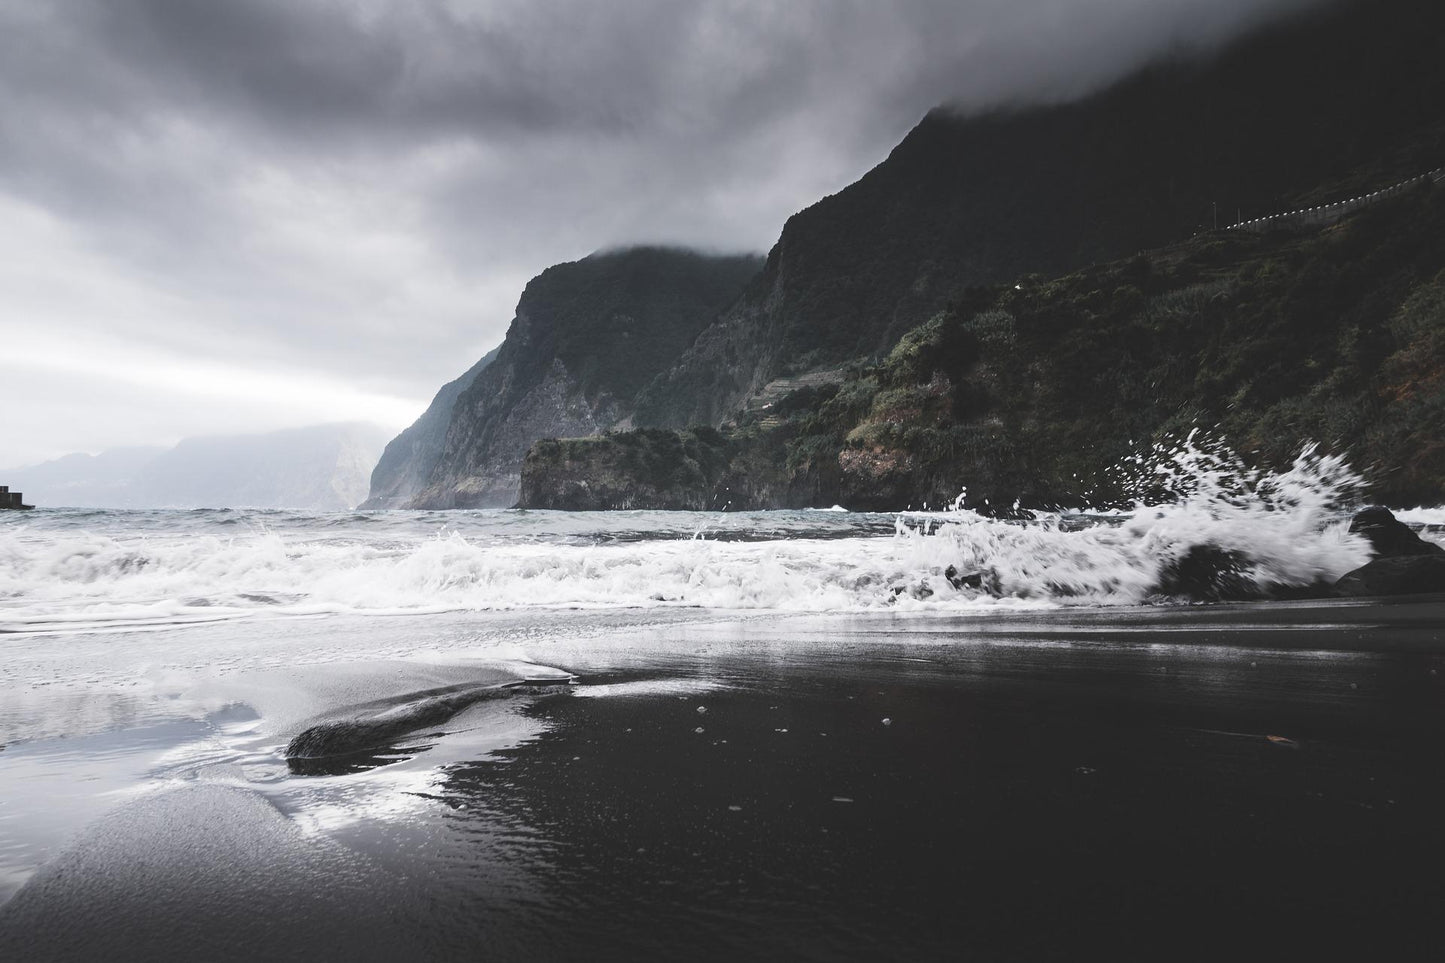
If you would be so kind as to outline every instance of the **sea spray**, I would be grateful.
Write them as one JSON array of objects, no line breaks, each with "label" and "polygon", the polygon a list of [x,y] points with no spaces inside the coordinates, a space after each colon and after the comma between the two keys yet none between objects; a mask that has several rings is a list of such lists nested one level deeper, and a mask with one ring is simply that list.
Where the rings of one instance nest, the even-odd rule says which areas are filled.
[{"label": "sea spray", "polygon": [[1308,449],[1284,472],[1253,470],[1232,453],[1191,440],[1131,464],[1159,499],[1142,500],[1129,511],[1035,513],[1027,519],[998,520],[964,510],[892,516],[841,512],[693,513],[399,512],[344,516],[295,513],[33,512],[25,523],[0,525],[0,631],[69,632],[83,628],[353,612],[398,614],[465,610],[687,606],[716,609],[830,612],[898,609],[986,613],[1000,606],[1131,605],[1162,597],[1166,572],[1202,547],[1237,566],[1232,576],[1256,595],[1274,594],[1330,581],[1366,560],[1367,547],[1348,531],[1348,512],[1358,495],[1359,478],[1341,459]]},{"label": "sea spray", "polygon": [[1088,512],[1035,513],[1030,524],[999,522],[956,507],[944,522],[916,524],[901,516],[898,536],[913,541],[915,565],[926,568],[947,562],[960,571],[980,573],[992,593],[1002,597],[1051,599],[1096,604],[1137,604],[1168,591],[1166,573],[1203,549],[1238,566],[1231,575],[1260,597],[1328,582],[1368,560],[1368,545],[1348,531],[1347,509],[1357,501],[1364,482],[1343,458],[1307,447],[1286,471],[1276,473],[1251,467],[1224,445],[1203,443],[1194,432],[1177,446],[1157,448],[1120,468],[1161,502],[1140,501],[1114,520],[1096,515],[1088,527],[1078,527]]}]

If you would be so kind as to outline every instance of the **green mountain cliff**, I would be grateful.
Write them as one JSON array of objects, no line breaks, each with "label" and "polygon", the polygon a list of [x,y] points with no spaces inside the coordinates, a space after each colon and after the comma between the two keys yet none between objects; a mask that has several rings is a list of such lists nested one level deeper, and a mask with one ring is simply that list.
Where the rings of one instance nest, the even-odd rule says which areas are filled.
[{"label": "green mountain cliff", "polygon": [[539,443],[529,454],[523,471],[521,504],[549,508],[683,507],[696,509],[828,506],[881,510],[948,505],[966,486],[972,508],[1123,505],[1140,490],[1119,468],[1155,443],[1173,443],[1197,427],[1267,466],[1285,466],[1308,441],[1343,454],[1370,472],[1375,498],[1398,506],[1440,501],[1445,485],[1445,186],[1425,181],[1322,230],[1220,231],[1050,280],[1030,275],[1017,284],[974,288],[903,338],[884,359],[852,366],[840,381],[794,391],[721,431],[631,433],[584,441]]},{"label": "green mountain cliff", "polygon": [[[1121,467],[1156,443],[1172,444],[1197,427],[1265,466],[1284,466],[1311,440],[1367,469],[1375,498],[1395,506],[1439,502],[1445,488],[1445,187],[1427,180],[1322,230],[1220,231],[1050,280],[1030,275],[1016,284],[972,289],[928,322],[908,332],[882,361],[852,366],[840,382],[799,389],[723,431],[686,432],[673,442],[655,432],[537,445],[522,472],[522,505],[534,507],[644,507],[651,489],[662,489],[669,508],[827,506],[884,510],[949,504],[965,486],[972,508],[1124,505],[1141,490]],[[694,465],[671,484],[661,474],[676,460]]]},{"label": "green mountain cliff", "polygon": [[1083,100],[964,116],[935,109],[863,179],[790,218],[765,262],[646,249],[602,255],[547,270],[529,285],[498,358],[458,394],[435,462],[411,507],[522,505],[565,508],[843,505],[886,509],[949,502],[965,484],[977,503],[1104,503],[1127,495],[1111,479],[1110,468],[1137,447],[1201,425],[1276,463],[1310,439],[1381,467],[1380,495],[1394,501],[1445,497],[1438,445],[1440,190],[1423,181],[1353,206],[1226,232],[1231,223],[1373,193],[1445,162],[1445,10],[1423,0],[1351,0],[1317,5],[1208,57],[1169,58]]}]

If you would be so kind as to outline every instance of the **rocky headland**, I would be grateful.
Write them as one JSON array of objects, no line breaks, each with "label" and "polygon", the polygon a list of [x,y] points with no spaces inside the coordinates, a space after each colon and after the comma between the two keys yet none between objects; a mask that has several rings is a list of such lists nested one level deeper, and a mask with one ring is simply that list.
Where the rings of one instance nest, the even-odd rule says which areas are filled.
[{"label": "rocky headland", "polygon": [[[1312,441],[1372,471],[1373,497],[1392,506],[1445,499],[1445,247],[1445,194],[1430,175],[1445,156],[1445,65],[1437,30],[1400,31],[1400,22],[1434,23],[1439,17],[1418,0],[1354,1],[1316,7],[1210,56],[1170,58],[1085,99],[967,116],[935,109],[872,172],[791,218],[765,261],[712,259],[683,252],[613,253],[550,269],[530,284],[497,359],[457,395],[431,469],[415,458],[406,477],[427,480],[405,503],[414,507],[707,508],[843,507],[886,510],[949,504],[966,488],[969,508],[1123,504],[1145,492],[1119,465],[1200,427],[1266,467],[1281,467]],[[1260,217],[1326,207],[1331,217]],[[372,497],[391,498],[384,472]]]},{"label": "rocky headland", "polygon": [[423,414],[415,422],[387,444],[371,474],[369,497],[358,507],[364,510],[404,508],[425,485],[443,451],[447,433],[450,428],[457,398],[475,382],[476,378],[497,356],[499,348],[493,348],[462,375],[442,387]]},{"label": "rocky headland", "polygon": [[[522,460],[528,449],[541,438],[595,434],[618,426],[631,427],[638,393],[656,373],[668,367],[757,273],[762,259],[752,255],[718,256],[668,248],[634,248],[604,253],[549,268],[527,285],[505,340],[488,363],[452,399],[439,449],[422,445],[415,454],[387,462],[380,489],[374,477],[372,499],[388,498],[387,479],[398,477],[425,480],[403,507],[420,508],[509,507],[517,501]],[[444,408],[447,400],[440,394],[432,409]],[[429,439],[439,433],[428,427]]]}]

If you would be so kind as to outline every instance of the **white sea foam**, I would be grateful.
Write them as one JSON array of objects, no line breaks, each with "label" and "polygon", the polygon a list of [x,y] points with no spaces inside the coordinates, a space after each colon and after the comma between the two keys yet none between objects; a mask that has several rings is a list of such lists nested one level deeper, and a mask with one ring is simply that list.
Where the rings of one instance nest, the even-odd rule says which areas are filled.
[{"label": "white sea foam", "polygon": [[[85,521],[37,512],[30,521],[0,527],[0,630],[31,632],[253,617],[563,607],[694,607],[827,612],[887,609],[974,611],[1004,606],[1137,604],[1150,598],[1166,568],[1200,545],[1242,558],[1242,576],[1265,588],[1329,581],[1368,560],[1367,545],[1347,532],[1349,507],[1360,481],[1342,460],[1307,452],[1287,471],[1275,474],[1250,470],[1227,452],[1207,450],[1191,442],[1130,466],[1169,500],[1121,514],[1038,513],[1029,521],[998,521],[963,510],[891,517],[835,512],[740,515],[495,513],[457,514],[439,528],[436,515],[242,517],[176,513],[174,524],[150,515],[139,525],[123,512]],[[1425,522],[1445,514],[1437,509],[1405,514]],[[956,580],[977,573],[982,589]]]},{"label": "white sea foam", "polygon": [[1393,513],[1399,520],[1409,525],[1421,527],[1422,536],[1445,544],[1445,507],[1426,508],[1422,506],[1412,509],[1398,510]]},{"label": "white sea foam", "polygon": [[1303,586],[1336,578],[1368,560],[1368,544],[1348,532],[1348,516],[1341,508],[1357,495],[1362,481],[1342,459],[1306,450],[1285,473],[1250,470],[1228,451],[1197,446],[1192,438],[1183,445],[1138,461],[1134,473],[1171,494],[1171,501],[1154,505],[1139,504],[1110,525],[1106,514],[1034,513],[1033,523],[1011,524],[988,520],[968,512],[957,512],[958,521],[912,523],[901,517],[898,532],[916,545],[920,565],[946,557],[961,571],[986,572],[998,592],[1007,597],[1060,599],[1099,604],[1138,603],[1148,598],[1168,566],[1183,559],[1194,547],[1212,547],[1244,559],[1242,576],[1262,588]]}]

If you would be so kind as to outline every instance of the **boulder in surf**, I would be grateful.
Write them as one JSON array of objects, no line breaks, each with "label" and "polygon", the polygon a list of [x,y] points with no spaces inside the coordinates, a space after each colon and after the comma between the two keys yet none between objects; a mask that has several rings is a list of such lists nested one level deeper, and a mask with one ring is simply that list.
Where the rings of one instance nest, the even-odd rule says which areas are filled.
[{"label": "boulder in surf", "polygon": [[1371,562],[1344,575],[1334,584],[1334,595],[1344,597],[1390,596],[1445,592],[1445,549],[1422,538],[1385,508],[1375,506],[1361,510],[1352,520],[1350,531],[1369,540],[1374,558]]},{"label": "boulder in surf", "polygon": [[1368,540],[1375,559],[1415,556],[1445,556],[1445,548],[1422,539],[1417,533],[1400,521],[1385,507],[1374,506],[1362,510],[1355,515],[1351,523],[1350,532],[1361,535]]},{"label": "boulder in surf", "polygon": [[1348,597],[1410,595],[1432,593],[1445,593],[1445,553],[1432,555],[1407,555],[1377,559],[1344,575],[1335,583],[1334,591],[1337,596]]},{"label": "boulder in surf", "polygon": [[293,738],[286,748],[286,757],[293,770],[304,767],[305,761],[332,758],[386,747],[399,739],[442,724],[462,711],[483,700],[508,696],[516,692],[570,685],[575,680],[571,675],[559,672],[556,676],[548,675],[499,683],[467,684],[438,688],[354,707],[340,716],[315,723]]}]

